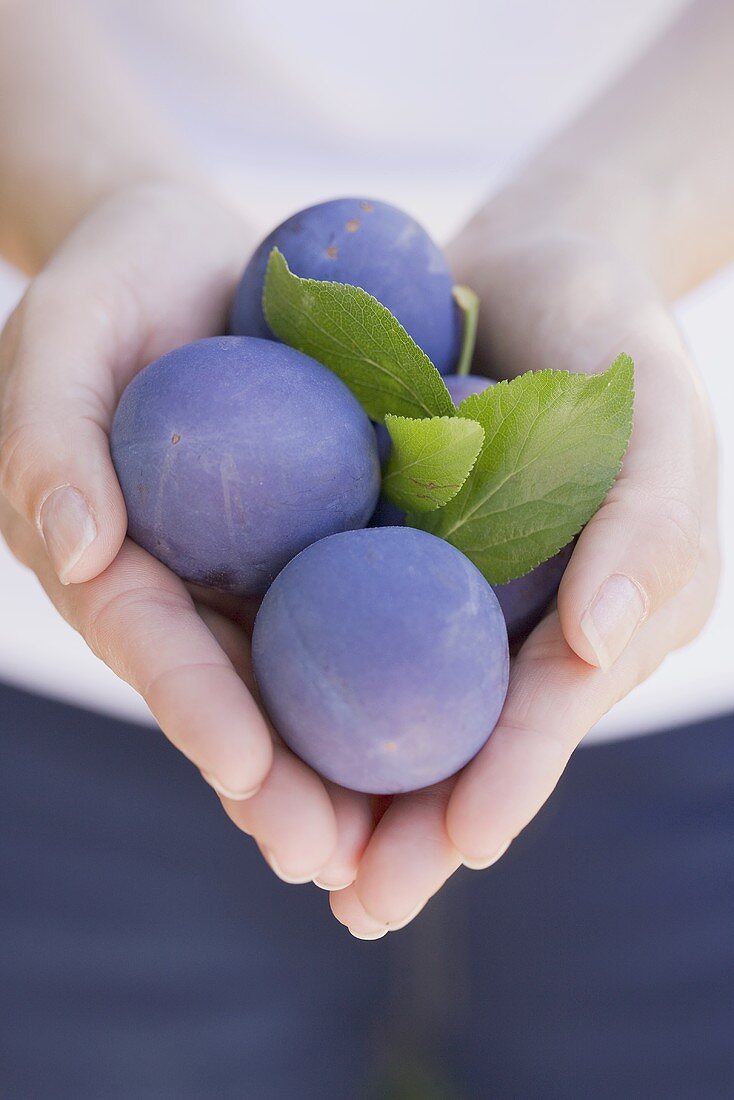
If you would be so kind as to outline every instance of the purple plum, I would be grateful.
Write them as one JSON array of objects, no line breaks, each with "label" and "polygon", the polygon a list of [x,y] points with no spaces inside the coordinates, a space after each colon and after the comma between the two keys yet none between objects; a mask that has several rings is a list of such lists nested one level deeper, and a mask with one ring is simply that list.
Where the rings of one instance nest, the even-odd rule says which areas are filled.
[{"label": "purple plum", "polygon": [[445,377],[444,381],[454,404],[457,406],[468,397],[482,392],[496,384],[494,380],[483,376],[468,374],[466,375],[449,375]]},{"label": "purple plum", "polygon": [[[514,644],[523,640],[538,623],[557,592],[573,548],[573,542],[527,574],[494,589],[505,617],[510,642]],[[480,393],[496,383],[492,379],[469,374],[464,376],[454,375],[446,376],[444,380],[455,405],[459,404],[469,396]],[[398,525],[405,523],[405,513],[381,496],[370,522],[371,528]],[[384,424],[376,424],[375,428],[381,464],[385,464],[390,450],[390,438]]]},{"label": "purple plum", "polygon": [[304,354],[279,343],[248,337],[220,337],[201,340],[170,352],[141,371],[125,389],[114,418],[111,436],[112,456],[127,505],[130,536],[186,580],[245,595],[262,595],[282,567],[303,548],[327,535],[366,525],[379,493],[380,472],[373,427],[356,399],[335,374]]},{"label": "purple plum", "polygon": [[369,522],[371,528],[391,527],[404,525],[406,517],[405,512],[397,506],[392,503],[384,496],[380,494],[377,505]]},{"label": "purple plum", "polygon": [[234,334],[272,337],[262,311],[262,292],[268,258],[274,246],[282,252],[293,272],[302,277],[340,282],[361,287],[388,308],[443,374],[453,369],[458,359],[462,328],[460,314],[452,295],[453,279],[444,256],[419,223],[402,211],[383,202],[356,198],[343,198],[314,205],[288,218],[267,236],[249,261],[236,292],[231,313],[230,329]]},{"label": "purple plum", "polygon": [[267,710],[281,736],[294,751],[324,777],[352,789],[375,794],[390,794],[422,788],[455,773],[478,752],[496,725],[507,691],[509,659],[505,624],[495,594],[474,565],[452,545],[427,533],[406,527],[384,527],[337,534],[308,547],[284,568],[265,596],[255,622],[252,651],[255,674]]},{"label": "purple plum", "polygon": [[512,644],[522,641],[540,621],[557,593],[564,573],[573,551],[574,543],[572,542],[555,555],[526,574],[500,586],[493,586],[504,615]]}]

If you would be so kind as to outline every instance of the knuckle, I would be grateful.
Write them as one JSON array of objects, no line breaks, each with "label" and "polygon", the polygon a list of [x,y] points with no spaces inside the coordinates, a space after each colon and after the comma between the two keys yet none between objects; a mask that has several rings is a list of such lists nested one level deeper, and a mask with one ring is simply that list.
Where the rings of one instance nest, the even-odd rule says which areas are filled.
[{"label": "knuckle", "polygon": [[163,613],[166,622],[171,629],[178,630],[178,620],[187,610],[185,601],[179,594],[148,585],[139,585],[112,593],[89,611],[86,617],[86,623],[81,631],[93,652],[115,670],[121,667],[121,651],[132,652],[140,646],[155,645],[156,622],[161,620],[159,613]]},{"label": "knuckle", "polygon": [[9,550],[19,563],[28,568],[33,568],[35,555],[33,551],[36,538],[32,529],[26,521],[11,507],[0,503],[0,532]]},{"label": "knuckle", "polygon": [[672,496],[666,496],[658,499],[655,514],[655,519],[671,557],[678,576],[688,580],[693,574],[699,559],[701,534],[699,514],[693,506],[684,501]]},{"label": "knuckle", "polygon": [[33,466],[37,452],[37,428],[29,423],[14,424],[11,422],[3,424],[0,436],[0,491],[11,500],[17,499],[22,485]]},{"label": "knuckle", "polygon": [[652,535],[655,547],[664,547],[666,565],[660,571],[664,579],[678,589],[693,576],[700,558],[701,542],[701,522],[698,510],[692,503],[674,493],[621,481],[610,496],[609,503],[611,507],[627,513],[629,523],[629,509],[633,511],[635,525],[642,533],[646,531]]},{"label": "knuckle", "polygon": [[699,565],[696,574],[685,590],[682,610],[680,635],[677,643],[678,647],[687,645],[699,635],[705,626],[714,608],[718,592],[721,572],[720,551],[716,537],[703,543]]},{"label": "knuckle", "polygon": [[[584,698],[577,690],[576,659],[560,636],[553,647],[531,645],[518,657],[512,677],[506,705],[500,720],[501,727],[513,730],[527,741],[537,743],[537,751],[561,772],[585,731],[583,710]],[[548,702],[553,699],[553,721],[548,721]]]}]

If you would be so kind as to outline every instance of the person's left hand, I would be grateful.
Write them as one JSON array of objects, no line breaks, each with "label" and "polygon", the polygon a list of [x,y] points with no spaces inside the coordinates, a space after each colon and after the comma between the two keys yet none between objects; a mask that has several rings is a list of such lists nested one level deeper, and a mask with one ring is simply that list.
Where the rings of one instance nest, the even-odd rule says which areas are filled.
[{"label": "person's left hand", "polygon": [[34,572],[53,605],[109,667],[142,695],[169,740],[200,770],[237,826],[254,837],[274,872],[287,881],[308,881],[318,876],[333,886],[349,882],[373,824],[367,797],[334,789],[279,743],[259,705],[250,672],[249,652],[242,625],[247,609],[238,601],[188,586],[151,555],[125,537],[128,517],[109,452],[108,433],[118,398],[129,380],[147,363],[180,344],[221,332],[233,286],[248,250],[249,231],[215,195],[183,181],[120,187],[86,215],[34,280],[0,336],[0,533],[17,559]]},{"label": "person's left hand", "polygon": [[653,672],[668,653],[690,641],[703,627],[712,605],[718,578],[715,441],[703,388],[674,322],[645,279],[611,253],[589,241],[554,241],[508,249],[466,280],[480,292],[483,305],[483,353],[496,376],[553,366],[582,371],[601,371],[623,350],[636,362],[635,428],[622,472],[606,500],[581,534],[559,591],[558,604],[525,641],[512,664],[509,692],[499,723],[478,755],[459,775],[430,788],[394,798],[378,825],[363,855],[354,884],[330,897],[333,914],[358,937],[371,939],[407,925],[460,865],[478,869],[494,864],[547,800],[580,740],[613,705]]}]

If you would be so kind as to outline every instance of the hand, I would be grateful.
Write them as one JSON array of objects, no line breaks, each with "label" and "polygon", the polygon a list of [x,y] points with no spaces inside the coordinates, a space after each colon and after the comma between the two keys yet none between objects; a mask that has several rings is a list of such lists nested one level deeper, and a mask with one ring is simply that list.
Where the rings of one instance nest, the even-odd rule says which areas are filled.
[{"label": "hand", "polygon": [[215,200],[189,188],[160,184],[132,187],[115,194],[86,217],[31,285],[0,338],[0,529],[16,557],[35,572],[56,608],[84,637],[95,653],[142,694],[167,737],[203,772],[237,825],[254,836],[275,870],[289,880],[307,881],[319,873],[334,886],[351,880],[359,854],[373,825],[367,798],[330,788],[274,739],[253,695],[245,633],[236,623],[246,611],[200,590],[195,595],[159,562],[125,538],[127,515],[109,454],[108,431],[119,395],[130,378],[148,362],[184,342],[221,332],[232,287],[251,245],[245,226]]},{"label": "hand", "polygon": [[494,863],[549,797],[574,749],[592,726],[619,700],[650,674],[671,650],[686,644],[700,631],[711,609],[718,578],[715,441],[703,388],[675,324],[644,277],[610,250],[576,237],[510,243],[464,270],[458,255],[457,274],[480,292],[486,373],[509,376],[546,367],[599,372],[622,350],[636,362],[635,427],[620,477],[579,539],[559,592],[558,605],[532,633],[513,660],[509,691],[499,723],[479,755],[456,777],[430,789],[394,799],[366,847],[354,885],[330,898],[334,915],[355,933],[372,939],[406,924],[461,864],[478,869]]}]

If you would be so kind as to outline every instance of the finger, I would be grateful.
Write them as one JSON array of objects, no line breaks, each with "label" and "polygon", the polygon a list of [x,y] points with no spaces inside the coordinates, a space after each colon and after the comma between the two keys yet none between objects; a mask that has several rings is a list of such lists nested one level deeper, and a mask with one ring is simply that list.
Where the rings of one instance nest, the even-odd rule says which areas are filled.
[{"label": "finger", "polygon": [[396,798],[384,815],[370,840],[360,863],[356,881],[342,901],[340,895],[334,895],[331,908],[356,936],[373,938],[378,929],[396,931],[411,922],[428,901],[461,864],[461,857],[448,837],[445,824],[447,803],[455,781],[451,779],[433,787]]},{"label": "finger", "polygon": [[555,611],[529,637],[514,663],[507,700],[498,724],[485,746],[459,777],[449,803],[446,819],[448,834],[467,866],[478,868],[491,865],[535,815],[555,788],[572,752],[583,737],[612,706],[652,673],[670,650],[687,643],[699,631],[710,610],[716,589],[716,568],[705,558],[690,585],[647,623],[611,670],[605,673],[582,660],[567,646]]},{"label": "finger", "polygon": [[[273,762],[268,776],[258,792],[246,801],[228,799],[225,794],[221,800],[226,813],[238,827],[255,838],[264,857],[276,875],[289,884],[310,882],[315,874],[335,862],[336,873],[346,873],[342,866],[349,857],[355,858],[354,848],[361,843],[355,826],[360,820],[350,810],[349,792],[328,785],[281,744],[273,731]],[[253,674],[249,648],[242,628],[226,616],[208,607],[199,607],[199,612],[253,696],[259,703],[259,695]],[[335,861],[335,850],[342,848],[342,858]]]},{"label": "finger", "polygon": [[244,596],[187,582],[187,587],[198,607],[207,607],[236,623],[246,631],[247,635],[251,637],[255,618],[263,598]]},{"label": "finger", "polygon": [[348,929],[351,934],[357,939],[366,940],[373,940],[382,938],[388,933],[389,929],[387,925],[369,916],[360,902],[353,885],[341,891],[331,893],[329,901],[332,913],[336,920]]},{"label": "finger", "polygon": [[134,201],[113,200],[81,224],[29,289],[3,335],[0,434],[0,491],[20,514],[40,531],[54,569],[62,583],[75,583],[95,577],[114,559],[126,532],[126,511],[110,456],[107,436],[118,397],[129,379],[142,365],[180,343],[220,330],[232,268],[232,223],[213,205],[206,232],[181,231],[203,221],[201,210],[186,210],[186,199],[169,189],[148,188]]},{"label": "finger", "polygon": [[156,560],[128,540],[113,564],[97,579],[65,589],[55,577],[31,528],[17,517],[13,522],[6,507],[0,509],[3,530],[16,556],[38,574],[44,588],[64,617],[84,636],[95,653],[142,694],[166,735],[198,768],[220,796],[227,813],[237,825],[257,839],[275,872],[287,881],[310,881],[328,861],[336,844],[336,817],[322,780],[282,746],[273,747],[271,731],[247,683],[254,689],[247,635],[237,624],[207,607],[196,610],[184,585]]},{"label": "finger", "polygon": [[96,576],[114,558],[124,538],[127,522],[124,502],[110,458],[107,433],[115,398],[104,368],[115,349],[103,330],[85,323],[83,313],[68,300],[66,286],[50,309],[43,294],[31,290],[11,319],[9,329],[3,336],[3,371],[2,416],[0,422],[0,491],[19,514],[40,532],[56,574],[63,584]]},{"label": "finger", "polygon": [[558,603],[561,624],[567,641],[580,657],[603,670],[609,669],[624,651],[644,622],[688,583],[694,573],[699,557],[702,507],[706,498],[715,491],[715,464],[706,441],[710,434],[703,426],[707,413],[682,352],[671,351],[665,355],[641,356],[636,368],[637,386],[634,433],[621,475],[581,535],[559,590]]},{"label": "finger", "polygon": [[[255,700],[195,608],[183,583],[143,550],[127,539],[113,564],[94,580],[68,587],[62,586],[51,568],[36,533],[18,517],[15,523],[7,523],[7,507],[3,512],[3,530],[16,557],[35,571],[56,608],[85,639],[97,656],[141,694],[167,738],[202,771],[217,791],[245,799],[261,786],[272,764],[272,743],[269,728]],[[241,634],[242,661],[250,660],[245,632]]]},{"label": "finger", "polygon": [[360,860],[374,828],[374,820],[369,798],[365,795],[350,791],[331,783],[326,783],[336,817],[337,829],[337,844],[330,857],[314,879],[316,886],[329,891],[340,891],[350,885],[355,879]]},{"label": "finger", "polygon": [[310,882],[328,862],[337,844],[337,823],[334,809],[323,782],[314,772],[282,745],[275,744],[272,767],[260,790],[247,801],[222,800],[227,814],[238,827],[256,839],[263,855],[276,875],[284,881],[293,884]]},{"label": "finger", "polygon": [[716,587],[715,545],[685,594],[642,634],[635,648],[614,670],[614,675],[605,675],[579,659],[567,646],[555,613],[540,626],[524,646],[514,667],[511,690],[503,716],[485,748],[455,781],[451,780],[432,789],[396,799],[385,814],[363,856],[355,885],[331,898],[332,912],[358,938],[373,939],[409,924],[461,863],[473,868],[486,868],[497,862],[552,791],[574,747],[595,721],[635,684],[646,677],[676,641],[681,645],[697,632],[708,613]]}]

